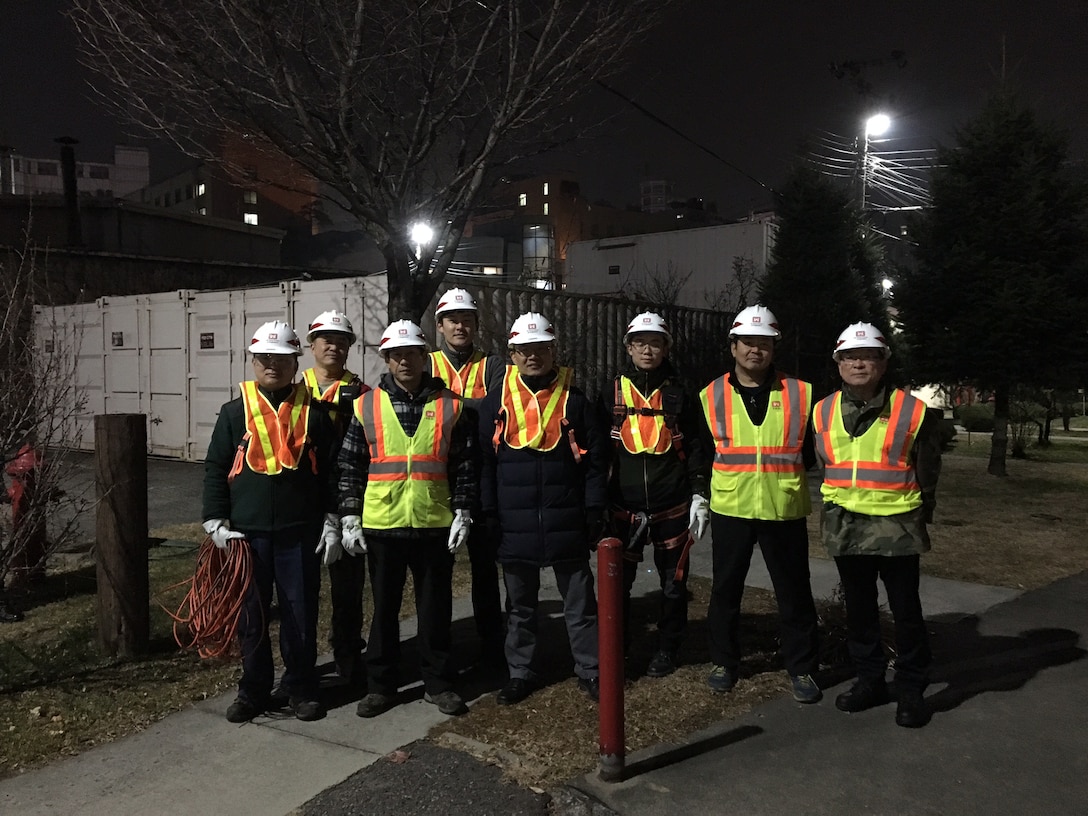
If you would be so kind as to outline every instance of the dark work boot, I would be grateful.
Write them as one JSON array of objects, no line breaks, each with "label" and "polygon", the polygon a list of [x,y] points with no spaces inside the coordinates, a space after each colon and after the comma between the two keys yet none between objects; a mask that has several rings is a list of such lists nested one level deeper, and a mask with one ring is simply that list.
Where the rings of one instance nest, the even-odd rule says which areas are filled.
[{"label": "dark work boot", "polygon": [[835,704],[839,710],[850,713],[856,713],[888,703],[890,699],[886,682],[882,679],[858,679],[849,690],[836,697]]}]

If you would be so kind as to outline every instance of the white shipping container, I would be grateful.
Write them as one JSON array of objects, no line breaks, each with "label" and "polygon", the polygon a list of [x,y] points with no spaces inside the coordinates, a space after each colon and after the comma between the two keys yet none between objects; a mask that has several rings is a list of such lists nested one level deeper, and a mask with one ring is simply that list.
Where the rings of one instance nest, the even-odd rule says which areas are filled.
[{"label": "white shipping container", "polygon": [[320,312],[335,308],[348,314],[360,339],[352,349],[347,365],[367,382],[373,384],[384,367],[375,350],[385,325],[386,303],[385,276],[314,281],[288,281],[272,286],[216,291],[181,290],[146,295],[100,298],[97,303],[37,309],[38,345],[47,352],[75,353],[76,391],[86,402],[68,442],[75,449],[94,450],[93,416],[104,413],[142,413],[148,417],[148,454],[202,461],[221,405],[239,395],[238,384],[253,376],[246,349],[258,325],[271,320],[285,320],[297,330],[304,345],[300,371],[313,363],[304,342],[309,321]]}]

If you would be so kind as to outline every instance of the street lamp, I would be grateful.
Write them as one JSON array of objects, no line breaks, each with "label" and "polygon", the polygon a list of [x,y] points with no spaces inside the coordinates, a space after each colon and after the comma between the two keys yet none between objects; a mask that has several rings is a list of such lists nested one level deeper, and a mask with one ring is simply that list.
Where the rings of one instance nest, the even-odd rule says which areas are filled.
[{"label": "street lamp", "polygon": [[410,234],[411,241],[415,244],[416,258],[421,258],[423,246],[428,244],[434,239],[434,230],[427,224],[423,222],[417,222],[411,227]]},{"label": "street lamp", "polygon": [[863,134],[859,137],[857,146],[858,156],[857,182],[858,186],[857,200],[859,208],[864,211],[866,207],[866,203],[869,167],[870,162],[869,153],[869,142],[871,137],[883,135],[889,128],[891,124],[891,118],[882,112],[866,118]]}]

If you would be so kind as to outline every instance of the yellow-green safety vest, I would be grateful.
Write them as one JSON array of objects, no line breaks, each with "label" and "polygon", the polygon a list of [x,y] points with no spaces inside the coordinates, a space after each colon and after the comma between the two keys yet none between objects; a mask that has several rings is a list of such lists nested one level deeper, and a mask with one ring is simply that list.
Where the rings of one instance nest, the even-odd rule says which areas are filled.
[{"label": "yellow-green safety vest", "polygon": [[861,436],[853,437],[845,429],[841,412],[842,394],[840,390],[815,405],[813,420],[817,448],[826,465],[821,492],[824,499],[852,512],[877,516],[897,515],[921,507],[922,497],[916,473],[910,454],[925,416],[925,403],[896,388],[891,393],[885,410]]},{"label": "yellow-green safety vest", "polygon": [[402,528],[438,528],[450,526],[453,518],[448,473],[448,457],[453,427],[462,410],[462,399],[447,389],[438,392],[426,402],[420,422],[413,436],[409,437],[404,431],[389,396],[384,389],[378,388],[363,394],[354,404],[354,413],[365,431],[370,453],[368,480],[363,499],[362,524],[364,528],[384,530]]},{"label": "yellow-green safety vest", "polygon": [[704,412],[715,442],[715,452],[710,487],[710,507],[715,512],[733,517],[764,520],[790,520],[804,517],[811,511],[811,504],[805,476],[802,449],[811,403],[811,386],[807,382],[781,375],[771,388],[765,418],[759,427],[753,424],[740,396],[724,376],[712,381],[700,394]]}]

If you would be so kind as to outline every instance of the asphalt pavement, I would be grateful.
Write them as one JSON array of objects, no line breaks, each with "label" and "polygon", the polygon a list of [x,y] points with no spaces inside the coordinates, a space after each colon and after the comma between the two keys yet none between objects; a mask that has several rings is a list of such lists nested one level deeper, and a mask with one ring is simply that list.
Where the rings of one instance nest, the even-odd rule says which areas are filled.
[{"label": "asphalt pavement", "polygon": [[[424,741],[430,728],[445,718],[423,699],[418,679],[401,690],[402,704],[378,718],[363,720],[354,715],[354,697],[327,675],[328,717],[306,724],[281,713],[236,727],[222,718],[233,692],[178,712],[142,732],[0,782],[0,814],[239,814],[325,814],[329,816],[396,814],[649,814],[695,813],[916,814],[1079,813],[1088,799],[1088,714],[1082,698],[1088,682],[1084,643],[1088,628],[1088,572],[1028,593],[923,577],[922,594],[935,650],[933,682],[926,694],[935,715],[926,729],[908,730],[894,725],[894,704],[851,716],[835,710],[833,699],[848,683],[827,689],[822,703],[804,707],[786,697],[761,706],[746,715],[689,736],[681,744],[660,746],[628,756],[624,781],[605,784],[594,772],[543,794],[504,783],[498,768],[458,750]],[[149,526],[198,520],[201,466],[153,459],[149,463]],[[828,596],[837,582],[832,562],[812,559],[814,594]],[[471,641],[470,603],[464,598],[455,602],[455,640]],[[710,575],[709,546],[693,548],[693,572]],[[495,686],[466,675],[468,697],[491,693]],[[749,575],[750,586],[770,586],[758,556]],[[653,591],[653,576],[647,573],[635,590]],[[554,584],[545,584],[543,598],[558,599]],[[407,621],[401,637],[412,638],[415,621]]]}]

